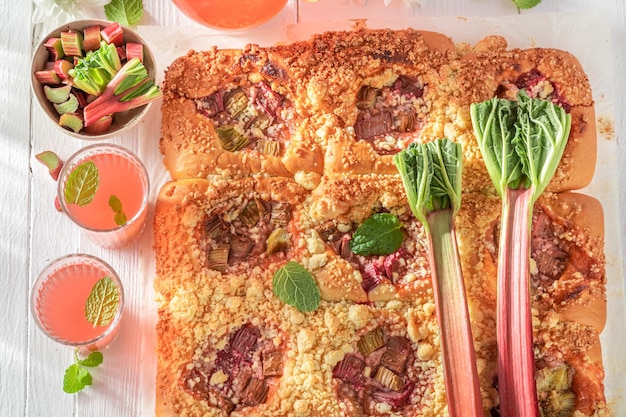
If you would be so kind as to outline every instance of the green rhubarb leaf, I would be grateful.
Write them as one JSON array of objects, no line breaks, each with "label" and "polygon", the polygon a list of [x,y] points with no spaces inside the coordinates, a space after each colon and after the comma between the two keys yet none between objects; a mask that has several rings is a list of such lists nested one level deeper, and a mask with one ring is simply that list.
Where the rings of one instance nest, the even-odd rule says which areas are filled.
[{"label": "green rhubarb leaf", "polygon": [[431,200],[430,204],[434,210],[452,208],[455,213],[461,206],[462,146],[458,143],[445,139],[429,142],[425,145],[432,157],[432,173],[430,195]]},{"label": "green rhubarb leaf", "polygon": [[408,203],[415,217],[423,223],[426,224],[426,210],[432,210],[432,207],[426,207],[430,191],[432,164],[432,155],[427,150],[427,148],[417,143],[412,143],[405,149],[394,156],[394,162],[402,179],[407,196]]},{"label": "green rhubarb leaf", "polygon": [[302,312],[309,312],[317,309],[320,301],[320,291],[315,280],[310,273],[303,266],[296,262],[289,262],[274,273],[273,280],[273,291],[276,296],[284,302],[296,308]]},{"label": "green rhubarb leaf", "polygon": [[98,96],[102,94],[108,84],[122,67],[118,52],[114,44],[108,44],[103,40],[100,44],[100,48],[87,52],[86,56],[79,59],[74,67],[69,72],[75,87],[78,88],[91,95]]},{"label": "green rhubarb leaf", "polygon": [[502,196],[506,188],[517,189],[522,185],[523,180],[522,163],[513,145],[515,138],[519,133],[517,103],[511,100],[494,98],[483,102],[471,104],[470,111],[475,135],[488,172],[497,192]]},{"label": "green rhubarb leaf", "polygon": [[139,22],[143,14],[143,4],[142,0],[112,0],[110,3],[104,6],[105,13],[108,20],[117,22],[124,26],[133,26]]},{"label": "green rhubarb leaf", "polygon": [[404,235],[402,231],[402,224],[395,215],[387,213],[379,213],[373,215],[362,223],[355,232],[350,242],[350,248],[355,254],[364,256],[373,255],[385,255],[393,253],[399,249],[404,239]]},{"label": "green rhubarb leaf", "polygon": [[73,171],[72,171],[67,180],[64,192],[64,197],[67,204],[76,204],[80,206],[84,206],[92,201],[99,186],[99,176],[98,169],[93,161],[88,161],[78,165]]},{"label": "green rhubarb leaf", "polygon": [[557,169],[568,141],[571,125],[571,116],[561,107],[547,100],[531,98],[522,90],[517,94],[519,133],[514,139],[513,143],[522,165],[522,171],[529,183],[534,186],[533,201],[539,197],[549,183]]},{"label": "green rhubarb leaf", "polygon": [[537,198],[543,192],[559,165],[571,128],[571,116],[561,107],[547,100],[530,98],[524,90],[519,90],[516,101],[496,98],[484,102],[471,104],[470,113],[478,144],[488,172],[498,192],[502,197],[507,189],[534,188],[533,199]]},{"label": "green rhubarb leaf", "polygon": [[85,316],[87,320],[95,326],[106,326],[112,321],[116,313],[119,303],[119,295],[117,287],[110,277],[107,276],[97,281],[93,287],[85,305]]},{"label": "green rhubarb leaf", "polygon": [[414,143],[394,156],[394,162],[402,179],[410,207],[414,215],[428,229],[427,215],[434,211],[449,209],[454,213],[460,208],[461,201],[462,167],[462,148],[460,144],[445,138],[425,143]]}]

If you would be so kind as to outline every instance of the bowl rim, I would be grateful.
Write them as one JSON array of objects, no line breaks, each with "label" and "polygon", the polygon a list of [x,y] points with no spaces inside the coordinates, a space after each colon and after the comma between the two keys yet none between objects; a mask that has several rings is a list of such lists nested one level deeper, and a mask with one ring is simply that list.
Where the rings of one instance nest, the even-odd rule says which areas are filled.
[{"label": "bowl rim", "polygon": [[[116,113],[124,118],[118,125],[114,120],[115,128],[111,128],[106,132],[98,134],[92,134],[82,131],[78,133],[58,125],[58,116],[51,103],[47,102],[43,90],[43,86],[35,77],[35,71],[48,61],[48,53],[44,44],[50,37],[59,37],[61,32],[69,30],[83,30],[88,27],[96,25],[107,27],[117,22],[101,19],[83,19],[68,22],[54,29],[41,38],[32,53],[30,69],[30,79],[31,91],[33,95],[32,99],[37,102],[39,106],[49,120],[66,135],[83,140],[103,140],[122,134],[135,126],[151,108],[154,101],[127,111]],[[142,43],[144,50],[144,63],[151,79],[156,80],[157,67],[155,58],[147,42],[134,30],[121,24],[124,36],[124,41],[128,43],[127,34],[131,37],[133,41]]]}]

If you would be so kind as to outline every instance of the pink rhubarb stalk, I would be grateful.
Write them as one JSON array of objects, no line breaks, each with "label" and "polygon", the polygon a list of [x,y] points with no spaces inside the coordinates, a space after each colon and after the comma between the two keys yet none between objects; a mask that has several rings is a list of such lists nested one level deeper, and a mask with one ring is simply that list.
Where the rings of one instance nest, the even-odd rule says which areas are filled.
[{"label": "pink rhubarb stalk", "polygon": [[500,402],[500,412],[503,417],[539,417],[539,413],[535,377],[535,362],[533,350],[533,337],[530,292],[530,272],[529,268],[530,248],[530,231],[533,203],[532,197],[533,189],[505,190],[500,233],[497,293],[497,331],[498,353],[498,385],[500,399],[507,399]]},{"label": "pink rhubarb stalk", "polygon": [[122,67],[108,84],[102,94],[84,108],[84,115],[85,127],[89,126],[106,116],[115,113],[132,109],[144,105],[161,97],[162,94],[160,90],[148,76],[147,71],[138,58],[133,58],[125,63]]},{"label": "pink rhubarb stalk", "polygon": [[516,100],[494,98],[481,103],[473,103],[470,107],[470,113],[476,138],[488,172],[496,189],[502,200],[502,210],[498,260],[497,309],[498,385],[501,416],[506,417],[538,417],[540,413],[536,388],[530,289],[530,232],[533,206],[550,182],[561,160],[571,130],[571,116],[562,108],[548,100],[532,98],[523,90],[519,90]]},{"label": "pink rhubarb stalk", "polygon": [[439,324],[444,376],[449,413],[451,417],[483,416],[482,400],[480,390],[480,385],[476,365],[476,359],[463,277],[458,256],[458,250],[452,210],[437,210],[426,216],[431,230],[429,244],[430,250],[430,263],[433,276],[432,282],[436,303],[436,313]]},{"label": "pink rhubarb stalk", "polygon": [[394,162],[401,176],[411,209],[416,218],[422,223],[429,240],[429,256],[437,319],[439,325],[444,375],[449,415],[453,417],[484,417],[476,361],[476,357],[463,276],[461,268],[454,223],[454,218],[461,205],[462,155],[461,145],[446,139],[421,144],[414,143],[394,156]]}]

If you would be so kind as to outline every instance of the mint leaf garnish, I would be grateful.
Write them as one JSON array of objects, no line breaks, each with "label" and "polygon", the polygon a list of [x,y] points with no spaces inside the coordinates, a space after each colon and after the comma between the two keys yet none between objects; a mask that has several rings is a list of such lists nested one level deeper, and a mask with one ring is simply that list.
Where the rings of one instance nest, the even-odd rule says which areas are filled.
[{"label": "mint leaf garnish", "polygon": [[127,220],[127,216],[123,211],[122,204],[119,198],[115,195],[111,195],[108,203],[110,207],[113,211],[115,213],[114,220],[117,225],[122,226],[126,224]]},{"label": "mint leaf garnish", "polygon": [[76,204],[80,206],[84,206],[92,201],[99,186],[99,176],[98,169],[93,161],[87,161],[77,166],[70,174],[66,183],[64,193],[64,197],[67,204]]},{"label": "mint leaf garnish", "polygon": [[115,213],[114,218],[115,223],[120,226],[122,226],[126,224],[127,222],[127,216],[122,212],[118,212],[120,213]]},{"label": "mint leaf garnish", "polygon": [[63,390],[67,393],[76,393],[82,390],[87,386],[92,385],[93,380],[92,376],[86,367],[98,367],[103,361],[103,354],[97,351],[91,352],[87,358],[82,360],[78,356],[78,349],[76,349],[74,353],[74,363],[67,368],[64,375],[63,384]]},{"label": "mint leaf garnish", "polygon": [[320,291],[315,280],[312,276],[303,266],[296,262],[289,262],[274,273],[273,280],[273,291],[276,296],[284,302],[296,308],[302,312],[309,312],[317,309],[320,301]]},{"label": "mint leaf garnish", "polygon": [[111,209],[116,213],[121,212],[122,210],[122,204],[119,198],[114,195],[111,195],[109,199],[108,203]]},{"label": "mint leaf garnish", "polygon": [[513,0],[517,7],[521,9],[529,9],[536,6],[541,3],[541,0]]},{"label": "mint leaf garnish", "polygon": [[105,326],[109,324],[114,317],[119,303],[119,295],[117,287],[110,277],[106,276],[96,282],[85,304],[85,318],[95,326]]},{"label": "mint leaf garnish", "polygon": [[379,213],[373,215],[362,223],[360,227],[354,233],[350,242],[350,248],[355,254],[364,256],[373,255],[385,255],[393,253],[399,249],[404,239],[404,235],[402,231],[402,224],[396,216],[388,213]]},{"label": "mint leaf garnish", "polygon": [[143,4],[142,0],[112,0],[111,2],[104,6],[105,13],[108,20],[117,22],[124,26],[133,26],[139,22],[143,14]]}]

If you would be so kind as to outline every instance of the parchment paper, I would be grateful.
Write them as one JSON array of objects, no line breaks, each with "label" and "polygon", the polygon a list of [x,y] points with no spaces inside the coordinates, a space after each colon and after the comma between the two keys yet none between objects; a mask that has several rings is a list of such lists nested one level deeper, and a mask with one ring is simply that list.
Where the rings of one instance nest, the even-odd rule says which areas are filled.
[{"label": "parchment paper", "polygon": [[[567,50],[576,56],[589,76],[595,101],[598,130],[598,156],[596,172],[592,184],[581,192],[593,195],[601,201],[605,210],[608,310],[606,327],[601,337],[606,376],[605,380],[607,401],[615,417],[626,416],[626,360],[623,350],[626,345],[626,322],[621,240],[619,234],[619,218],[617,168],[617,143],[614,132],[614,121],[610,21],[606,11],[579,13],[534,14],[488,18],[464,17],[448,18],[421,18],[409,20],[379,21],[372,19],[366,21],[366,27],[400,29],[408,27],[442,32],[457,42],[475,43],[487,35],[498,34],[506,38],[510,47],[549,47]],[[167,67],[178,57],[183,55],[190,49],[205,50],[215,45],[221,48],[240,48],[249,42],[265,46],[305,39],[314,33],[332,30],[354,28],[355,21],[291,25],[283,29],[257,34],[252,38],[248,35],[217,35],[207,29],[142,26],[137,29],[156,56],[159,84]],[[154,417],[156,360],[154,355],[156,312],[152,282],[154,275],[154,256],[145,255],[141,277],[145,277],[143,297],[142,338],[144,349],[142,385],[146,390],[142,399],[142,415]],[[163,166],[158,147],[160,120],[158,105],[139,126],[143,145],[138,153],[148,168],[152,184],[153,201],[160,188],[169,178]],[[146,233],[153,233],[150,225]]]}]

